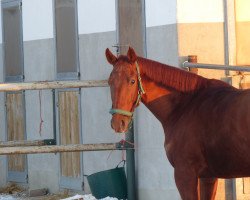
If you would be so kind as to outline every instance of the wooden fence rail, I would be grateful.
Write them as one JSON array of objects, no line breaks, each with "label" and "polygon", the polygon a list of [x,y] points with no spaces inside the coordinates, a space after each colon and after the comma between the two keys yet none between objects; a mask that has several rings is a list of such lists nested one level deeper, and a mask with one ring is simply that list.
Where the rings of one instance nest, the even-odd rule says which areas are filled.
[{"label": "wooden fence rail", "polygon": [[99,87],[106,87],[109,85],[108,84],[107,80],[87,80],[85,81],[47,81],[33,82],[5,83],[0,83],[0,92],[16,91],[27,90],[36,90],[55,89],[74,88],[80,88]]},{"label": "wooden fence rail", "polygon": [[0,141],[0,148],[4,147],[8,147],[23,146],[37,146],[52,145],[56,145],[56,143],[55,139],[45,139],[43,140],[26,140],[10,141]]},{"label": "wooden fence rail", "polygon": [[99,144],[80,144],[62,145],[42,146],[26,146],[18,147],[20,146],[14,147],[8,147],[0,148],[0,155],[4,155],[23,154],[29,154],[48,153],[67,152],[71,152],[90,151],[99,151],[118,150],[133,149],[133,147],[128,145],[123,145],[120,143],[101,143]]}]

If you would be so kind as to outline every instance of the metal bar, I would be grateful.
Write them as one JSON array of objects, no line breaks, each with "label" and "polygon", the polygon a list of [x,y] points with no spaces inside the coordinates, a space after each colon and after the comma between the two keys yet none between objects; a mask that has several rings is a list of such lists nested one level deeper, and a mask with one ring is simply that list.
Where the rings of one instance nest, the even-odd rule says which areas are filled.
[{"label": "metal bar", "polygon": [[34,146],[14,147],[10,147],[0,148],[0,155],[4,155],[23,154],[29,154],[48,153],[67,152],[71,152],[90,151],[99,151],[118,150],[124,150],[127,148],[119,148],[118,145],[120,143],[101,143],[99,144],[79,144],[65,145],[45,146]]},{"label": "metal bar", "polygon": [[26,140],[12,141],[0,141],[0,148],[5,147],[15,147],[20,146],[18,147],[23,146],[37,146],[52,145],[56,145],[55,140],[51,139],[46,139],[44,140],[32,140],[28,141]]},{"label": "metal bar", "polygon": [[[127,176],[127,180],[128,200],[136,200],[136,195],[135,184],[136,186],[135,179],[135,161],[134,148],[131,148],[126,150],[126,160],[128,161],[126,165]],[[133,122],[131,127],[129,130],[126,134],[126,141],[129,142],[130,146],[132,144],[134,144],[134,122]]]},{"label": "metal bar", "polygon": [[87,80],[85,81],[48,81],[32,82],[12,83],[0,83],[0,92],[14,91],[29,90],[36,90],[51,89],[55,89],[74,88],[80,88],[99,87],[107,87],[108,85],[107,80]]},{"label": "metal bar", "polygon": [[186,61],[186,62],[183,63],[183,68],[195,68],[212,69],[221,70],[238,71],[245,71],[250,72],[250,66],[235,66],[219,65],[210,64],[196,63],[198,64],[194,63],[190,63]]}]

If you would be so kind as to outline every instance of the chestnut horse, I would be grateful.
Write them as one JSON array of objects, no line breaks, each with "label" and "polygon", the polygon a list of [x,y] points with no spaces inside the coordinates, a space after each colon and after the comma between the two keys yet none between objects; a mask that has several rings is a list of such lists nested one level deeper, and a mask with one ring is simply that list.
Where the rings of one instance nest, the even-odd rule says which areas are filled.
[{"label": "chestnut horse", "polygon": [[[217,178],[224,178],[243,177],[250,176],[250,91],[237,89],[221,81],[213,79],[207,79],[195,74],[151,60],[137,56],[133,49],[129,48],[126,56],[124,55],[117,57],[111,53],[109,49],[106,49],[106,57],[108,61],[113,67],[109,80],[111,92],[112,108],[110,112],[112,115],[111,126],[117,132],[126,132],[134,112],[140,101],[149,109],[162,124],[165,134],[165,148],[167,156],[171,164],[174,168],[174,174],[176,185],[183,200],[214,200],[217,186]],[[200,182],[200,195],[198,191],[198,179]]]}]

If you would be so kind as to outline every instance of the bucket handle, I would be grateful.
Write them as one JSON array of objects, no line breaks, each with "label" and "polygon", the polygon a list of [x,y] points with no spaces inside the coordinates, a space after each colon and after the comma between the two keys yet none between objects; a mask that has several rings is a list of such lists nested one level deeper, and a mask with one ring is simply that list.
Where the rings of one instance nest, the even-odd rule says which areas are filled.
[{"label": "bucket handle", "polygon": [[116,167],[117,169],[122,162],[123,162],[123,166],[121,167],[124,167],[126,162],[126,160],[121,160],[123,161],[120,161]]},{"label": "bucket handle", "polygon": [[[124,167],[126,162],[126,160],[121,160],[123,161],[120,161],[116,167],[117,169],[122,162],[123,162],[123,166],[121,167]],[[85,174],[82,176],[86,177],[90,176]]]}]

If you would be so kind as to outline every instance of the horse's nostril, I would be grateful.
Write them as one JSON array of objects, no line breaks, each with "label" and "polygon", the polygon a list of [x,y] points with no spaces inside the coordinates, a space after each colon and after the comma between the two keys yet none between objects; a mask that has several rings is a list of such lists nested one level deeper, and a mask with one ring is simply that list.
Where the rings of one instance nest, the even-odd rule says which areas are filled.
[{"label": "horse's nostril", "polygon": [[124,128],[125,126],[125,121],[123,120],[121,120],[121,127]]}]

